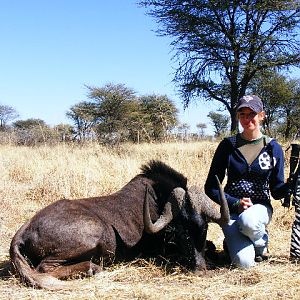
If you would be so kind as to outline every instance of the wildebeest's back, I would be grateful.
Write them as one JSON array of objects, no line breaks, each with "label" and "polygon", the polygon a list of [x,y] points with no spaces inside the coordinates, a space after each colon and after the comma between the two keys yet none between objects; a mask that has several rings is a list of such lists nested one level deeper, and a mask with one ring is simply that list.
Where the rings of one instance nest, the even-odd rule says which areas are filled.
[{"label": "wildebeest's back", "polygon": [[27,229],[23,234],[24,250],[26,255],[32,261],[33,265],[37,265],[41,260],[47,257],[56,257],[63,260],[75,259],[79,256],[90,255],[91,249],[96,253],[99,246],[99,241],[105,241],[105,245],[101,246],[103,251],[109,254],[115,251],[116,244],[113,230],[111,226],[103,220],[98,218],[90,205],[87,205],[90,200],[84,199],[77,200],[60,200],[46,207],[37,213],[32,219]]}]

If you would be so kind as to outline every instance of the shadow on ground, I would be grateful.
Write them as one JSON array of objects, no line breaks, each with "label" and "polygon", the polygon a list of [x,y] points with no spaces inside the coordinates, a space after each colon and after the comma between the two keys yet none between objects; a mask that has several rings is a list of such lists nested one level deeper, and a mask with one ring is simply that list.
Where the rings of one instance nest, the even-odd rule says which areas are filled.
[{"label": "shadow on ground", "polygon": [[6,280],[10,278],[14,274],[14,270],[12,265],[10,261],[8,260],[6,261],[0,261],[0,279],[2,280]]}]

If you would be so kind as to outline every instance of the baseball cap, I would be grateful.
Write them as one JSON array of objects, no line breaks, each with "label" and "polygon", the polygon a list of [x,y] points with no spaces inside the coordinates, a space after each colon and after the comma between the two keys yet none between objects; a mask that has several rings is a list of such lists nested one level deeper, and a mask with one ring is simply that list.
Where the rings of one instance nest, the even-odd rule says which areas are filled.
[{"label": "baseball cap", "polygon": [[263,104],[261,100],[258,96],[254,95],[246,95],[240,98],[238,103],[237,110],[238,112],[241,108],[245,107],[249,108],[255,112],[258,113],[263,111]]}]

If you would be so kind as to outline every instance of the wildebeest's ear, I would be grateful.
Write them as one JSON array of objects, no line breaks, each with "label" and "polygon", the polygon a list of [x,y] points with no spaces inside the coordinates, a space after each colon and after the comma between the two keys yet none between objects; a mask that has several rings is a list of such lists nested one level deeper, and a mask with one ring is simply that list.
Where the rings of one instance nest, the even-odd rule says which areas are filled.
[{"label": "wildebeest's ear", "polygon": [[149,197],[149,196],[155,201],[157,201],[158,198],[152,186],[150,185],[145,185],[145,197]]}]

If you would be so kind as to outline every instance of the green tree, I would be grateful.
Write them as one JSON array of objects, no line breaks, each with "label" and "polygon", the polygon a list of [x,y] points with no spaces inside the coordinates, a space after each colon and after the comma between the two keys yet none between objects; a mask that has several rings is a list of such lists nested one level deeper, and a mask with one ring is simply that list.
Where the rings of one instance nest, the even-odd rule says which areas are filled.
[{"label": "green tree", "polygon": [[230,118],[228,116],[215,112],[211,111],[207,116],[211,119],[212,124],[214,127],[214,131],[216,136],[218,137],[226,134],[227,130],[228,130],[228,126]]},{"label": "green tree", "polygon": [[286,85],[288,92],[282,103],[280,111],[280,120],[282,124],[281,129],[282,127],[282,135],[284,136],[285,140],[292,139],[300,134],[300,80],[294,79],[290,79],[286,78]]},{"label": "green tree", "polygon": [[159,140],[166,137],[168,133],[177,123],[177,108],[167,96],[154,95],[137,97],[134,91],[122,84],[113,84],[109,83],[102,87],[93,87],[87,86],[89,93],[88,92],[89,101],[85,101],[73,106],[66,114],[74,121],[76,131],[82,139],[90,138],[92,133],[96,134],[98,139],[105,143],[115,143],[129,140],[136,142],[147,140]]},{"label": "green tree", "polygon": [[73,128],[74,127],[69,124],[65,124],[61,123],[63,124],[59,124],[55,126],[54,126],[53,130],[54,130],[59,138],[60,141],[64,142],[73,140],[73,137],[75,133]]},{"label": "green tree", "polygon": [[177,126],[179,134],[180,134],[182,140],[184,139],[186,140],[188,136],[188,132],[190,128],[190,127],[188,123],[182,123]]},{"label": "green tree", "polygon": [[289,101],[292,95],[288,85],[285,77],[274,70],[266,70],[263,72],[261,72],[260,76],[255,77],[250,86],[252,93],[258,95],[263,99],[264,105],[264,109],[266,113],[266,117],[265,121],[263,125],[266,132],[270,135],[275,136],[276,131],[278,123],[278,121],[280,118],[282,106],[285,102]]},{"label": "green tree", "polygon": [[180,62],[175,74],[174,80],[178,85],[186,107],[194,97],[201,97],[207,100],[215,100],[225,106],[231,117],[231,132],[237,130],[236,109],[238,99],[245,94],[252,79],[265,69],[287,67],[297,65],[300,59],[300,33],[298,29],[300,21],[299,1],[265,0],[246,1],[208,0],[190,0],[186,1],[178,0],[145,0],[139,2],[141,6],[148,8],[148,14],[156,19],[159,24],[158,34],[173,37],[171,45],[175,51],[175,57]]},{"label": "green tree", "polygon": [[166,138],[170,132],[178,123],[178,116],[177,118],[178,111],[176,107],[172,101],[165,95],[158,95],[152,94],[154,95],[143,96],[139,98],[141,104],[144,117],[147,124],[148,131],[149,133],[151,129],[151,134],[155,140],[162,140]]},{"label": "green tree", "polygon": [[295,79],[290,79],[282,74],[279,73],[274,70],[269,70],[262,73],[261,76],[252,81],[251,86],[253,93],[260,95],[264,100],[264,109],[266,112],[266,119],[264,123],[264,127],[268,134],[275,136],[279,133],[283,135],[285,139],[289,139],[291,135],[296,134],[299,124],[300,88],[300,81]]},{"label": "green tree", "polygon": [[85,141],[85,140],[93,138],[94,126],[95,126],[97,117],[96,116],[96,108],[95,104],[85,101],[83,101],[71,107],[69,111],[66,112],[66,116],[71,119],[74,123],[74,127],[75,139],[78,139],[80,141]]},{"label": "green tree", "polygon": [[42,143],[52,142],[54,138],[55,139],[53,130],[46,124],[44,120],[36,118],[28,118],[30,119],[23,120],[19,120],[15,122],[12,124],[14,129],[17,136],[17,142],[18,144],[29,145],[34,145]]},{"label": "green tree", "polygon": [[102,87],[87,87],[89,91],[88,96],[95,107],[95,114],[97,121],[96,131],[99,139],[112,142],[121,141],[127,138],[129,133],[128,125],[132,114],[135,110],[132,110],[135,105],[134,102],[136,99],[135,92],[131,89],[122,84],[114,84],[110,83]]},{"label": "green tree", "polygon": [[43,127],[47,126],[44,120],[35,118],[28,118],[30,119],[23,120],[19,120],[13,123],[13,127],[20,129],[31,129],[35,127]]},{"label": "green tree", "polygon": [[200,133],[200,137],[203,137],[204,135],[204,131],[207,127],[208,126],[204,123],[200,123],[196,124],[196,127],[199,129]]},{"label": "green tree", "polygon": [[284,130],[283,133],[285,140],[292,139],[300,136],[300,86],[299,81],[293,83],[295,83],[295,85],[293,90],[294,92],[290,100],[290,101],[284,103],[282,109],[284,120],[285,121],[283,125]]},{"label": "green tree", "polygon": [[145,110],[142,105],[141,101],[137,98],[137,99],[128,103],[130,112],[127,117],[124,121],[124,125],[128,130],[128,140],[138,143],[144,141],[150,141],[152,140],[151,135],[153,130],[152,129],[152,125],[150,117]]}]

